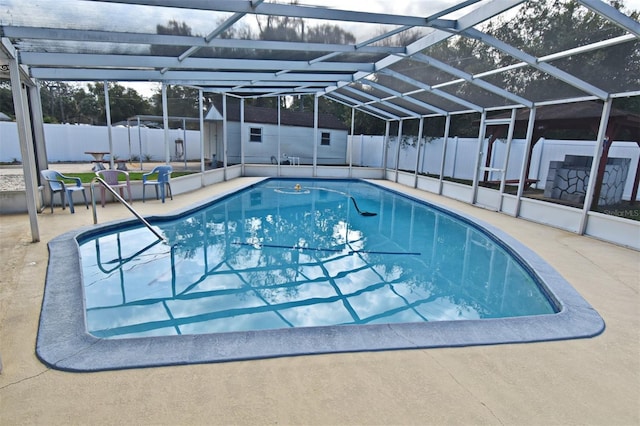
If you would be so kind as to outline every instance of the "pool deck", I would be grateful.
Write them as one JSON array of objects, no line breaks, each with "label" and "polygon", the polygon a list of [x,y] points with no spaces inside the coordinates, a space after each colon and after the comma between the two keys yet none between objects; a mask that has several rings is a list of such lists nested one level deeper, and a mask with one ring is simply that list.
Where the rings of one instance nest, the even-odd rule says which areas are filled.
[{"label": "pool deck", "polygon": [[[4,367],[0,376],[0,425],[33,424],[60,425],[77,424],[194,425],[225,424],[373,424],[396,425],[402,424],[617,425],[639,425],[640,417],[640,252],[496,213],[384,181],[387,186],[470,215],[499,228],[535,251],[561,273],[606,321],[606,330],[596,338],[539,343],[304,356],[235,362],[86,373],[71,373],[49,369],[36,358],[35,345],[48,257],[47,242],[62,233],[93,223],[91,211],[77,204],[74,216],[56,207],[52,215],[48,209],[38,216],[41,242],[32,244],[27,214],[0,216],[0,254],[3,264],[0,280],[0,356]],[[251,182],[252,178],[241,178],[175,197],[173,201],[134,202],[134,207],[146,216],[176,210]],[[99,223],[131,217],[123,206],[110,204],[98,210]]]}]

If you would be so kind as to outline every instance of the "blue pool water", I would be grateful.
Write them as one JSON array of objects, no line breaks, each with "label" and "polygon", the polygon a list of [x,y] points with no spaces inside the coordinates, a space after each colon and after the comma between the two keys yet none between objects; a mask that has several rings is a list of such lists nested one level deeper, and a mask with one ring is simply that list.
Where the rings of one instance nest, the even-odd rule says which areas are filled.
[{"label": "blue pool water", "polygon": [[410,323],[537,316],[558,313],[560,308],[535,272],[499,239],[459,216],[363,181],[270,179],[175,218],[154,222],[169,243],[160,242],[145,227],[125,227],[80,238],[80,254],[88,332],[101,339],[203,334],[312,327]]},{"label": "blue pool water", "polygon": [[[231,361],[316,354],[534,342],[594,337],[604,331],[604,321],[564,278],[534,252],[498,228],[444,208],[428,205],[382,189],[384,182],[288,180],[271,179],[233,195],[219,195],[184,210],[146,218],[167,237],[168,243],[155,241],[152,233],[131,219],[81,228],[58,236],[48,243],[49,260],[36,347],[36,356],[51,368],[78,372]],[[245,180],[230,184],[238,188],[252,186]]]}]

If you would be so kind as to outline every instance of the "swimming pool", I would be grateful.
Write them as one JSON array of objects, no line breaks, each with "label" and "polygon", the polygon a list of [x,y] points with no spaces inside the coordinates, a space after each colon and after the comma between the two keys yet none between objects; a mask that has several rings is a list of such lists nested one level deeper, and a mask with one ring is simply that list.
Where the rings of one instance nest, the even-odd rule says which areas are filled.
[{"label": "swimming pool", "polygon": [[[169,217],[151,219],[168,240],[160,243],[150,231],[129,220],[61,237],[51,242],[51,257],[38,342],[38,356],[57,368],[81,371],[321,353],[540,341],[592,336],[603,330],[603,320],[558,274],[533,253],[496,229],[366,182],[351,180],[268,179],[258,184]],[[55,253],[66,245],[75,256],[60,277]],[[73,319],[58,321],[48,317],[55,304],[69,305]],[[61,345],[60,334],[69,343]]]}]

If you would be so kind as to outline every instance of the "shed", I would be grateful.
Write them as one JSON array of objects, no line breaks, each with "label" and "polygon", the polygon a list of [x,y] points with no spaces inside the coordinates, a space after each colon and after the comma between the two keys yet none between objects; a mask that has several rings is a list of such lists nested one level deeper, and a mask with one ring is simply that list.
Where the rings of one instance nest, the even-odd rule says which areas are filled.
[{"label": "shed", "polygon": [[[313,112],[287,110],[244,105],[244,125],[241,127],[240,112],[240,102],[228,100],[226,109],[227,123],[227,164],[236,164],[241,162],[241,140],[246,141],[244,151],[244,162],[249,163],[277,163],[279,157],[282,164],[313,164],[314,144],[309,142],[314,140],[314,116]],[[328,165],[346,164],[348,127],[333,115],[320,113],[318,117],[317,150],[317,164]],[[214,103],[206,115],[204,126],[204,146],[205,158],[210,159],[214,165],[223,161],[224,149],[222,104]]]}]

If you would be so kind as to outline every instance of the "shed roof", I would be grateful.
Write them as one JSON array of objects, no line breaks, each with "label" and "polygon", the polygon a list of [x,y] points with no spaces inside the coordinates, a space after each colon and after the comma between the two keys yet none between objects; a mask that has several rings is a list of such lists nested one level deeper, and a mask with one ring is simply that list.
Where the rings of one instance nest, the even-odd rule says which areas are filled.
[{"label": "shed roof", "polygon": [[[278,124],[278,110],[273,108],[260,107],[248,105],[244,105],[244,122],[251,123]],[[283,110],[280,111],[280,124],[285,126],[308,127],[314,127],[314,113],[305,111]],[[318,113],[318,128],[342,130],[348,130],[347,126],[332,114]],[[240,122],[240,102],[228,102],[226,111],[228,121]],[[213,104],[204,120],[208,121],[217,121],[222,120],[222,108],[220,104]]]},{"label": "shed roof", "polygon": [[[539,109],[536,114],[536,123],[539,128],[552,129],[589,129],[596,130],[597,126],[602,114],[602,106],[598,103],[592,101],[590,102],[585,102],[546,106]],[[612,108],[609,115],[609,121],[610,125],[614,123],[617,128],[616,131],[623,129],[629,130],[631,135],[635,137],[633,142],[640,142],[640,114],[617,108]],[[529,120],[528,112],[519,110],[516,114],[516,125],[520,127],[526,127]],[[508,118],[510,114],[504,113],[491,118]]]}]

